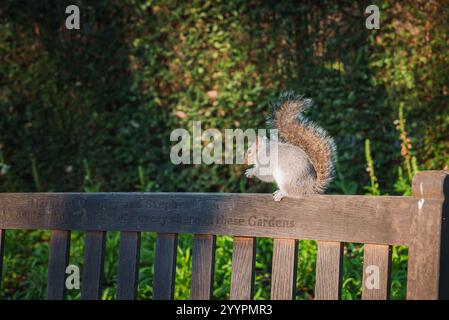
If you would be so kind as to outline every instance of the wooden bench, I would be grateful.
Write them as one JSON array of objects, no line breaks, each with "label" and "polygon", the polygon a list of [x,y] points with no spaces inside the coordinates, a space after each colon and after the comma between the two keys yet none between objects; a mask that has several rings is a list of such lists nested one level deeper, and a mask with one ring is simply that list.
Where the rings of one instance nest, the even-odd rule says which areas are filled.
[{"label": "wooden bench", "polygon": [[[99,299],[102,291],[101,284],[106,231],[120,231],[117,299],[136,299],[140,238],[140,232],[157,232],[153,292],[153,299],[173,299],[178,233],[194,233],[192,261],[191,299],[211,299],[213,285],[215,241],[215,235],[229,235],[234,237],[230,299],[252,299],[253,293],[256,237],[274,238],[273,249],[271,299],[293,299],[295,294],[297,246],[298,239],[318,240],[315,299],[340,299],[344,242],[364,243],[363,299],[388,299],[391,258],[391,245],[403,245],[409,247],[409,258],[407,282],[407,299],[444,299],[449,297],[449,254],[448,249],[449,173],[441,171],[428,171],[417,174],[413,182],[413,196],[356,196],[322,195],[307,196],[302,199],[284,199],[279,203],[273,201],[271,195],[254,194],[162,193],[10,193],[0,194],[0,272],[6,229],[51,229],[51,235],[47,295],[48,299],[63,299],[65,295],[65,272],[68,262],[71,230],[87,231],[81,290],[81,299]],[[379,288],[367,288],[365,280],[369,266],[377,268],[379,279]]]}]

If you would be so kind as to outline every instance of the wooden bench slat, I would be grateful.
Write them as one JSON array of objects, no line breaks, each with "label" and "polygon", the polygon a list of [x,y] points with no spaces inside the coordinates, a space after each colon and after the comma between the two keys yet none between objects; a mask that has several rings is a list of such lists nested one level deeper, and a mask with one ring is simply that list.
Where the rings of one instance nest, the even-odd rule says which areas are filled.
[{"label": "wooden bench slat", "polygon": [[316,274],[315,297],[316,300],[339,300],[341,297],[341,283],[343,271],[343,256],[344,244],[340,242],[335,242],[319,241],[318,245],[316,267]]},{"label": "wooden bench slat", "polygon": [[65,282],[66,276],[66,269],[69,261],[70,249],[70,231],[60,230],[52,230],[51,233],[50,244],[50,248],[48,268],[47,295],[47,299],[52,300],[62,300],[65,298],[66,290],[66,286]]},{"label": "wooden bench slat", "polygon": [[106,232],[100,231],[91,231],[86,233],[86,239],[84,253],[84,258],[83,275],[81,289],[81,300],[97,300],[101,299],[102,291],[102,281],[104,258],[106,238]]},{"label": "wooden bench slat", "polygon": [[4,248],[5,236],[6,230],[0,229],[0,288],[1,288],[3,276],[3,264]]},{"label": "wooden bench slat", "polygon": [[363,281],[362,300],[386,300],[389,298],[390,286],[391,258],[391,246],[386,245],[364,244],[364,251],[363,274]]},{"label": "wooden bench slat", "polygon": [[[0,194],[0,229],[53,229],[91,231],[122,231],[202,234],[236,236],[300,239],[364,243],[390,244],[408,245],[410,241],[410,229],[419,200],[412,197],[386,196],[309,195],[300,199],[287,198],[280,202],[273,201],[272,196],[267,194],[188,193],[32,193],[30,194]],[[107,214],[99,208],[114,208],[114,214]],[[180,218],[189,223],[179,223]],[[83,212],[83,219],[80,218],[79,212]],[[425,200],[427,205],[433,200]]]},{"label": "wooden bench slat", "polygon": [[208,235],[196,234],[194,237],[192,260],[192,266],[191,287],[190,298],[193,300],[208,300],[212,299],[213,285],[215,261],[215,251],[216,237],[213,235]]},{"label": "wooden bench slat", "polygon": [[297,262],[297,249],[298,241],[290,239],[274,239],[273,248],[272,274],[271,293],[271,300],[291,300],[295,298]]},{"label": "wooden bench slat", "polygon": [[249,300],[253,298],[254,279],[255,269],[256,239],[248,237],[234,237],[232,259],[232,268],[231,281],[230,300]]},{"label": "wooden bench slat", "polygon": [[125,231],[120,233],[119,263],[118,270],[117,300],[132,300],[136,299],[138,280],[138,275],[140,252],[140,244],[141,236],[140,232],[129,232]]},{"label": "wooden bench slat", "polygon": [[153,286],[153,300],[172,300],[174,296],[176,266],[177,248],[178,238],[177,234],[168,234],[160,233],[157,235],[155,255],[154,275]]}]

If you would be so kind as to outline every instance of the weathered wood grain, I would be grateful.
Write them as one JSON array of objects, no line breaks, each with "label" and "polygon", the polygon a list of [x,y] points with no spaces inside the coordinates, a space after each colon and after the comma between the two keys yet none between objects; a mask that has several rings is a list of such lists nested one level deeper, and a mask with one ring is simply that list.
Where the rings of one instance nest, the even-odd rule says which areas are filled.
[{"label": "weathered wood grain", "polygon": [[208,300],[212,299],[212,295],[215,263],[215,249],[216,237],[212,235],[205,235],[195,234],[194,239],[192,257],[192,265],[191,288],[190,296],[191,300]]},{"label": "weathered wood grain", "polygon": [[343,256],[344,244],[340,242],[333,242],[319,241],[318,244],[316,268],[316,274],[315,297],[316,300],[339,300],[341,297],[341,283],[343,271]]},{"label": "weathered wood grain", "polygon": [[365,244],[364,249],[363,276],[362,291],[362,300],[385,300],[389,299],[390,289],[391,263],[391,246],[385,245]]},{"label": "weathered wood grain", "polygon": [[47,300],[62,300],[65,298],[66,290],[66,286],[65,282],[66,276],[66,270],[69,261],[70,247],[70,231],[58,230],[52,230],[51,233],[50,244],[50,248],[48,268],[47,291]]},{"label": "weathered wood grain", "polygon": [[274,239],[273,246],[272,274],[271,291],[271,300],[290,300],[295,299],[296,280],[297,262],[297,240],[289,239]]},{"label": "weathered wood grain", "polygon": [[249,300],[253,298],[254,279],[255,271],[256,239],[247,237],[234,237],[233,245],[232,262],[231,287],[230,292],[230,300]]},{"label": "weathered wood grain", "polygon": [[416,204],[411,210],[413,214],[411,228],[411,243],[409,247],[408,276],[407,274],[407,299],[428,299],[449,298],[449,228],[449,173],[442,171],[424,171],[415,175],[412,186],[414,196],[416,200]]},{"label": "weathered wood grain", "polygon": [[5,234],[6,230],[0,229],[0,289],[1,287],[3,276],[3,262],[4,250]]},{"label": "weathered wood grain", "polygon": [[160,232],[157,236],[155,254],[154,276],[153,285],[153,300],[173,300],[174,296],[176,266],[177,248],[177,234],[161,234]]},{"label": "weathered wood grain", "polygon": [[140,252],[140,242],[141,236],[140,232],[125,232],[120,232],[120,242],[119,257],[118,276],[117,299],[122,300],[132,300],[136,299],[137,288],[138,284],[138,275]]},{"label": "weathered wood grain", "polygon": [[399,244],[408,245],[410,241],[410,227],[414,210],[417,206],[418,199],[411,197],[340,196],[330,195],[313,195],[298,199],[285,198],[280,202],[273,201],[271,195],[253,194],[123,193],[31,193],[27,194],[0,194],[0,229],[52,229],[98,231],[147,231],[163,233],[185,233],[299,239],[385,244]]},{"label": "weathered wood grain", "polygon": [[106,238],[106,232],[100,231],[91,231],[86,233],[86,238],[84,252],[84,256],[83,275],[81,289],[81,300],[97,300],[101,299],[102,291],[102,280],[104,259]]}]

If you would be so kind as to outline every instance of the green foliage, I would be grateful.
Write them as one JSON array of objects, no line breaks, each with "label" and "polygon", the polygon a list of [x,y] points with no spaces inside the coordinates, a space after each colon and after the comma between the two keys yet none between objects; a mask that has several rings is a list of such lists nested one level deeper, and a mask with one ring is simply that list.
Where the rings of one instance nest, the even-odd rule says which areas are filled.
[{"label": "green foliage", "polygon": [[85,173],[83,187],[83,191],[86,192],[97,192],[101,191],[101,182],[94,183],[93,180],[90,168],[87,160],[83,158],[83,164]]},{"label": "green foliage", "polygon": [[41,187],[38,170],[36,164],[36,160],[33,156],[31,159],[31,164],[33,180],[34,182],[36,191],[40,192],[41,191]]},{"label": "green foliage", "polygon": [[375,176],[374,167],[374,163],[371,155],[371,151],[370,140],[366,138],[365,143],[365,155],[368,167],[367,168],[370,178],[370,186],[367,186],[366,189],[369,193],[369,194],[376,195],[380,195],[379,185],[377,181],[377,177]]},{"label": "green foliage", "polygon": [[[398,178],[394,185],[394,190],[400,194],[411,195],[411,185],[413,177],[419,170],[418,168],[416,156],[413,153],[412,148],[411,141],[407,134],[405,126],[404,109],[404,104],[400,102],[399,107],[398,120],[394,122],[398,123],[397,124],[397,128],[400,133],[401,147],[402,165],[398,167]],[[404,169],[405,167],[406,176],[404,176]]]},{"label": "green foliage", "polygon": [[[294,3],[290,1],[246,1],[104,0],[79,2],[82,16],[81,31],[63,29],[65,7],[78,1],[22,1],[4,0],[0,5],[0,161],[0,192],[96,191],[271,192],[272,186],[244,178],[242,165],[173,165],[170,161],[170,132],[177,127],[192,130],[191,121],[202,121],[203,128],[233,129],[264,128],[268,102],[282,90],[292,89],[314,99],[315,105],[307,115],[325,128],[335,139],[338,149],[337,173],[328,192],[342,194],[410,194],[411,179],[418,170],[449,168],[449,86],[447,74],[449,63],[447,35],[449,7],[437,1],[376,1],[381,9],[381,30],[364,29],[364,3],[360,1],[329,1]],[[7,235],[2,299],[44,298],[45,294],[49,233],[45,231],[9,231]],[[308,299],[313,295],[316,245],[313,241],[300,241],[298,256],[297,298]],[[346,251],[343,292],[344,299],[358,299],[360,295],[363,248],[357,244],[348,244]],[[218,236],[214,298],[229,298],[232,238]],[[269,299],[272,243],[271,239],[258,239],[255,292],[256,299]],[[189,298],[192,236],[181,235],[179,241],[175,298]],[[151,298],[155,235],[143,232],[142,239],[139,298]],[[113,299],[115,295],[119,234],[111,231],[107,237],[103,299]],[[393,247],[392,295],[395,299],[405,297],[406,247]],[[70,262],[82,266],[83,234],[73,232]],[[69,299],[79,298],[79,292],[69,292]]]}]

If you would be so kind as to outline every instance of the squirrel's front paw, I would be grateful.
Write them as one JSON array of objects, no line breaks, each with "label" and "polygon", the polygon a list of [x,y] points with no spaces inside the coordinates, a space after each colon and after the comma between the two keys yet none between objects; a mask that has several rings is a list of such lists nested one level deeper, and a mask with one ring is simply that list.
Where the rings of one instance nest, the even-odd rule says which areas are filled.
[{"label": "squirrel's front paw", "polygon": [[247,169],[245,172],[245,176],[248,178],[252,178],[254,175],[254,168],[249,168],[251,169]]},{"label": "squirrel's front paw", "polygon": [[285,195],[281,190],[278,190],[273,193],[273,197],[274,201],[278,202],[282,200]]}]

